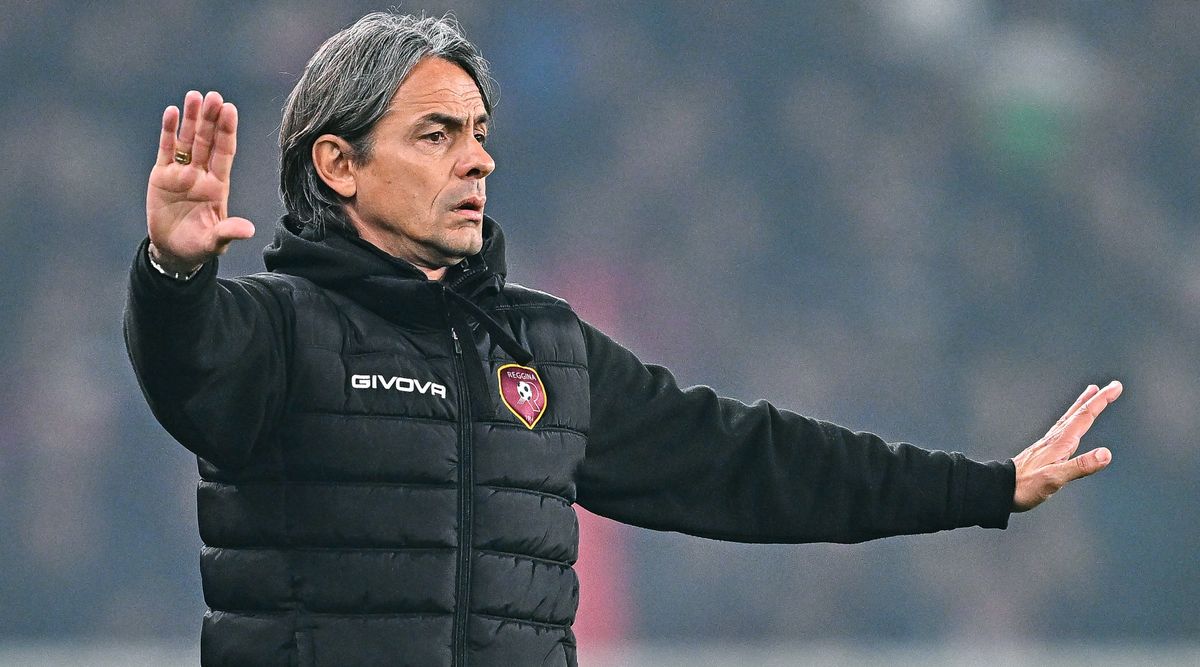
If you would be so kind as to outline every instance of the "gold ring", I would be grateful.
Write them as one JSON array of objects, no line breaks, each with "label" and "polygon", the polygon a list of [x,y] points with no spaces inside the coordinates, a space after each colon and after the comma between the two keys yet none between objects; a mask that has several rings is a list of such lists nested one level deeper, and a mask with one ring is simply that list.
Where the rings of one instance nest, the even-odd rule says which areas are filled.
[{"label": "gold ring", "polygon": [[192,160],[192,156],[190,151],[187,151],[176,149],[174,155],[174,161],[181,165],[186,165],[190,164]]}]

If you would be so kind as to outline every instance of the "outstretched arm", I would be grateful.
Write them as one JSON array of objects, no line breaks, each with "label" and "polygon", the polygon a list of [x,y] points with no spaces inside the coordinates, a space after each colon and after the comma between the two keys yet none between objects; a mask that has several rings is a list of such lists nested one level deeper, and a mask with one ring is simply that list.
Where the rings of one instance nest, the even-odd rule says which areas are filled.
[{"label": "outstretched arm", "polygon": [[587,456],[578,473],[578,501],[589,510],[627,523],[729,540],[794,542],[817,541],[853,542],[893,535],[933,531],[964,526],[1005,527],[1010,512],[1032,509],[1070,481],[1102,469],[1112,456],[1102,448],[1071,459],[1083,435],[1103,409],[1122,393],[1116,381],[1102,389],[1090,385],[1045,437],[1008,462],[974,462],[960,454],[927,450],[903,443],[886,443],[877,437],[777,409],[764,402],[747,405],[718,396],[707,387],[679,388],[667,370],[640,362],[633,354],[591,327],[584,324],[592,383],[592,420]]}]

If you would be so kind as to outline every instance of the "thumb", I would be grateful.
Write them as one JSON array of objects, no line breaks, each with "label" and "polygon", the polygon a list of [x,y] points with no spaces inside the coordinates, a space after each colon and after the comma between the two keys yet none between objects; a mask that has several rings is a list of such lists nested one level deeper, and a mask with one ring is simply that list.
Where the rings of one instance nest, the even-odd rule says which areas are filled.
[{"label": "thumb", "polygon": [[1055,465],[1060,468],[1061,479],[1064,484],[1077,479],[1091,475],[1105,468],[1111,461],[1112,456],[1109,449],[1102,447]]},{"label": "thumb", "polygon": [[251,238],[255,232],[255,226],[247,219],[239,217],[230,217],[222,220],[218,223],[216,230],[219,242],[224,245],[231,241]]}]

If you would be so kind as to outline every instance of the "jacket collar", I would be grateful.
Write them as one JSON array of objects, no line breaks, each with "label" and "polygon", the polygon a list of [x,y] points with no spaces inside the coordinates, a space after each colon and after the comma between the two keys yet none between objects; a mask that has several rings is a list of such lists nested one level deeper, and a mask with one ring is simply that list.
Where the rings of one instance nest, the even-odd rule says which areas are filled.
[{"label": "jacket collar", "polygon": [[273,242],[264,249],[264,261],[269,271],[298,276],[344,296],[384,318],[403,325],[442,326],[446,310],[446,289],[475,302],[486,300],[498,294],[504,283],[506,269],[504,239],[500,227],[492,218],[485,216],[483,226],[483,246],[480,252],[451,267],[442,281],[431,281],[411,263],[394,257],[353,234],[333,229],[317,230],[299,225],[292,216],[284,216],[277,225]]}]

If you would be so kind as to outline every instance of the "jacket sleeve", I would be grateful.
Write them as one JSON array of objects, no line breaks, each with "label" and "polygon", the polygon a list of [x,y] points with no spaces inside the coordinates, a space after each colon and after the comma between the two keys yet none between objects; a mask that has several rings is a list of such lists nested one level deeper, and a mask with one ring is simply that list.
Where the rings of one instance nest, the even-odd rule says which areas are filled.
[{"label": "jacket sleeve", "polygon": [[149,265],[146,240],[142,242],[132,267],[124,321],[124,333],[127,350],[141,388],[156,418],[176,440],[200,457],[220,467],[236,468],[247,461],[256,443],[270,430],[282,409],[287,384],[283,305],[263,283],[246,279],[232,280],[216,279],[216,260],[207,263],[193,279],[181,283],[160,274]]},{"label": "jacket sleeve", "polygon": [[929,532],[967,526],[1006,528],[1014,494],[1015,473],[1012,461],[979,463],[960,454],[926,450],[904,443],[890,444],[869,433],[860,433],[776,408],[763,400],[750,405],[721,397],[704,385],[681,390],[667,369],[642,363],[629,351],[589,325],[582,324],[590,367],[591,415],[588,450],[577,474],[578,503],[590,511],[632,525],[742,542],[857,542],[893,535]]}]

